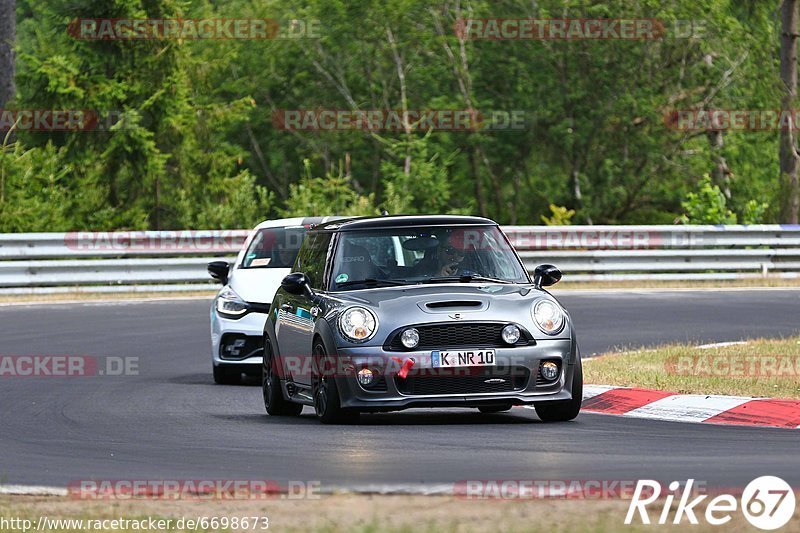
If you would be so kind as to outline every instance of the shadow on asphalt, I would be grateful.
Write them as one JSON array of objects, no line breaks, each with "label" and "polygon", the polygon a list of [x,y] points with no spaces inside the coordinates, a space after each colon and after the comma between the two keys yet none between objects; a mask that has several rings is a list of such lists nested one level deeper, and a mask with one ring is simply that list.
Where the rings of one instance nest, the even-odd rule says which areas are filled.
[{"label": "shadow on asphalt", "polygon": [[171,377],[167,380],[168,383],[190,385],[207,385],[214,384],[213,379],[210,373],[200,373],[196,374],[190,374]]},{"label": "shadow on asphalt", "polygon": [[[212,374],[209,372],[207,373],[188,374],[172,377],[166,380],[169,383],[187,385],[216,385],[213,380]],[[253,376],[243,376],[240,383],[232,385],[218,385],[221,387],[226,387],[261,386],[261,378]]]},{"label": "shadow on asphalt", "polygon": [[527,416],[515,413],[516,409],[508,413],[494,414],[484,414],[467,409],[462,412],[452,410],[448,411],[436,410],[412,410],[404,412],[371,414],[362,414],[358,422],[336,426],[324,426],[318,422],[310,407],[306,407],[300,417],[272,417],[265,414],[249,414],[235,415],[213,414],[212,417],[231,421],[268,424],[274,426],[318,425],[324,427],[357,427],[380,426],[414,426],[435,425],[439,426],[454,425],[502,425],[525,424],[543,424],[540,420],[531,415]]},{"label": "shadow on asphalt", "polygon": [[471,409],[466,409],[462,412],[456,411],[412,411],[394,413],[364,414],[360,417],[359,425],[365,426],[400,425],[407,425],[411,426],[420,425],[481,425],[538,424],[542,422],[536,418],[529,416],[519,416],[523,413],[516,414],[514,409],[507,413],[484,414]]}]

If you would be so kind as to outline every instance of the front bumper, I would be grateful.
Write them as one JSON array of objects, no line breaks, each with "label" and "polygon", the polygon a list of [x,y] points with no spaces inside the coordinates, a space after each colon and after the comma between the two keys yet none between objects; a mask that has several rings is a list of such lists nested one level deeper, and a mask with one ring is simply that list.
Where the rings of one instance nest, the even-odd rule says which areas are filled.
[{"label": "front bumper", "polygon": [[[431,366],[431,351],[394,352],[385,350],[380,346],[339,348],[337,352],[340,368],[353,368],[353,375],[340,375],[336,378],[342,407],[368,411],[388,411],[419,407],[476,407],[501,403],[521,405],[537,402],[567,400],[571,399],[572,382],[578,357],[575,344],[569,339],[538,340],[535,346],[492,348],[496,355],[496,367],[465,367],[450,369],[451,373],[443,376]],[[355,378],[355,370],[365,367],[382,369],[383,380],[378,390],[362,387]],[[545,360],[558,362],[560,370],[559,376],[553,383],[538,379],[540,363]],[[400,378],[396,373],[408,357],[416,359],[412,370],[406,378]],[[439,380],[412,384],[409,380],[427,380]],[[489,385],[484,379],[504,382]],[[470,372],[479,374],[465,377]]]},{"label": "front bumper", "polygon": [[211,315],[211,340],[212,360],[214,365],[236,365],[260,367],[263,360],[263,330],[268,315],[261,313],[251,312],[239,319],[228,319],[220,316],[212,306]]}]

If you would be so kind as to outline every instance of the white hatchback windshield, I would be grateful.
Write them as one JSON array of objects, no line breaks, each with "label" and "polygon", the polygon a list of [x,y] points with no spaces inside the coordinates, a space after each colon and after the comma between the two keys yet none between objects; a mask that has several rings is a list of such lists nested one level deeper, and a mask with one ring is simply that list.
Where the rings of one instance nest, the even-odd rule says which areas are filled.
[{"label": "white hatchback windshield", "polygon": [[241,268],[291,268],[294,263],[306,232],[307,228],[303,226],[292,226],[290,227],[273,227],[260,229],[251,242],[242,262]]}]

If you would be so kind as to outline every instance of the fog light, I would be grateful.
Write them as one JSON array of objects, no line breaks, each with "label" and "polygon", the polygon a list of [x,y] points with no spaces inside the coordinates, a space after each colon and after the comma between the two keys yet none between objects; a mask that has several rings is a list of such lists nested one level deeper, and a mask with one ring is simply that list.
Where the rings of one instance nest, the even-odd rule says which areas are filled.
[{"label": "fog light", "polygon": [[502,340],[508,344],[515,344],[519,341],[520,337],[520,331],[518,327],[512,324],[509,324],[504,327],[502,331]]},{"label": "fog light", "polygon": [[359,384],[366,387],[373,383],[374,377],[373,371],[367,368],[363,368],[358,372],[357,377]]},{"label": "fog light", "polygon": [[553,381],[558,377],[559,373],[559,367],[556,363],[551,361],[547,361],[542,364],[540,370],[541,376],[545,379],[549,381]]},{"label": "fog light", "polygon": [[401,342],[405,347],[410,349],[416,347],[419,343],[420,338],[418,330],[414,328],[409,328],[402,332],[401,337]]}]

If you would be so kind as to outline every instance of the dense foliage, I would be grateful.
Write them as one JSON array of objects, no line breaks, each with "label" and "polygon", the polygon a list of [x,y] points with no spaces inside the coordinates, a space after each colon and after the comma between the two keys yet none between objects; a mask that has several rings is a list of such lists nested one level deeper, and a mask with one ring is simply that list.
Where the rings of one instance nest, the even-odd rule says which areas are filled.
[{"label": "dense foliage", "polygon": [[[579,223],[767,222],[779,220],[778,131],[686,132],[667,127],[665,116],[678,109],[779,109],[781,96],[778,49],[780,22],[776,2],[742,2],[738,0],[609,0],[605,1],[441,0],[306,0],[17,0],[17,96],[6,108],[96,110],[102,127],[78,132],[18,132],[6,136],[0,148],[0,232],[127,228],[246,227],[266,218],[292,214],[413,213],[473,213],[516,224]],[[470,109],[524,113],[524,128],[493,131],[286,131],[273,124],[273,111],[282,109]],[[77,18],[261,18],[318,21],[318,37],[259,40],[79,40],[67,33],[69,22]],[[463,40],[455,33],[456,20],[464,18],[654,18],[663,21],[667,35],[655,40]],[[696,28],[686,33],[684,21],[694,21]]]}]

